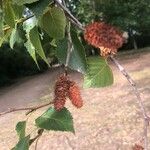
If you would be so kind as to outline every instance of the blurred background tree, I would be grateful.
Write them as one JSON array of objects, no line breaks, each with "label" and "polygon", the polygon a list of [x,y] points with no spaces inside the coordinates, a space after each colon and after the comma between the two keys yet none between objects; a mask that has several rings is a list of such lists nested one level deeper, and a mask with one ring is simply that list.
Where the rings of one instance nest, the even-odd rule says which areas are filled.
[{"label": "blurred background tree", "polygon": [[89,23],[94,20],[99,21],[101,20],[121,28],[123,30],[127,32],[129,36],[128,43],[124,45],[123,49],[132,49],[132,48],[136,49],[139,47],[141,48],[150,45],[150,1],[148,0],[96,0],[80,0],[72,1],[74,0],[69,0],[67,4],[73,14],[77,16],[79,20],[85,24]]},{"label": "blurred background tree", "polygon": [[[145,47],[150,46],[150,0],[66,0],[67,6],[72,13],[85,25],[93,21],[104,21],[120,28],[127,33],[129,37],[127,43],[120,49],[123,50],[136,49]],[[14,50],[12,51],[9,46],[5,43],[0,49],[0,85],[3,85],[14,78],[21,76],[34,74],[45,70],[49,67],[37,56],[37,60],[39,63],[41,71],[38,69],[34,61],[30,58],[30,54],[26,50],[21,42],[18,46],[16,43]],[[42,42],[45,53],[49,59],[50,64],[53,60],[57,62],[55,55],[55,41],[46,37],[44,37]],[[96,52],[94,48],[84,43],[83,34],[81,33],[80,35],[86,50],[87,54],[90,55]],[[2,27],[2,16],[3,14],[1,10],[1,0],[0,1],[0,30]],[[51,41],[54,46],[51,45],[49,41]],[[4,33],[0,33],[0,35]]]}]

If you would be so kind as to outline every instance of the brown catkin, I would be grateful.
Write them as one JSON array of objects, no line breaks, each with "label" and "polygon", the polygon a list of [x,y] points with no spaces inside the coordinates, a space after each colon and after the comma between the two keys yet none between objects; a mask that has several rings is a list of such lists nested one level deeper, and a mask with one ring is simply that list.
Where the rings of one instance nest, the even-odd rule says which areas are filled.
[{"label": "brown catkin", "polygon": [[57,111],[61,111],[59,110],[63,109],[64,106],[66,101],[66,97],[68,94],[67,95],[69,88],[68,79],[66,75],[61,75],[57,80],[55,85],[55,89],[54,94],[55,94],[54,99],[54,107]]},{"label": "brown catkin", "polygon": [[72,104],[78,108],[82,107],[83,106],[83,102],[81,96],[79,88],[74,81],[70,81],[68,78],[68,76],[64,75],[60,75],[57,80],[55,84],[54,93],[54,106],[55,110],[59,111],[63,109],[65,105],[66,99],[66,97],[69,97],[70,101],[71,99]]},{"label": "brown catkin", "polygon": [[64,107],[66,100],[67,99],[55,99],[54,102],[55,100],[54,104],[54,108],[58,111],[62,110]]},{"label": "brown catkin", "polygon": [[70,84],[68,96],[72,103],[75,107],[80,108],[83,106],[83,100],[82,100],[79,88],[76,84],[75,82],[71,81]]},{"label": "brown catkin", "polygon": [[105,23],[106,22],[93,22],[85,27],[84,38],[87,42],[97,48],[100,48],[101,52],[101,56],[108,56],[110,54],[114,54],[118,51],[116,50],[121,47],[125,41],[124,37],[123,39],[123,34],[119,29],[115,27]]}]

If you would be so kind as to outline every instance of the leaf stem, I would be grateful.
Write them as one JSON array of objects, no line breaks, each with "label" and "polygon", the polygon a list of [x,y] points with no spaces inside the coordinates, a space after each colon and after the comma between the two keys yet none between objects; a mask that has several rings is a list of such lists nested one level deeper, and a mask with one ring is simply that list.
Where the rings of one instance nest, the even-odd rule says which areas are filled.
[{"label": "leaf stem", "polygon": [[[42,135],[44,131],[44,129],[40,129],[39,128],[38,133],[33,139],[30,139],[29,144],[30,146],[35,140],[39,141],[38,140]],[[37,148],[37,143],[36,146]]]},{"label": "leaf stem", "polygon": [[69,64],[70,59],[73,48],[72,41],[70,33],[70,22],[68,22],[67,31],[68,40],[68,44],[67,55],[65,65],[65,72],[67,75],[67,68]]},{"label": "leaf stem", "polygon": [[16,108],[10,108],[6,111],[0,113],[0,116],[10,113],[19,111],[30,110],[25,114],[27,115],[32,112],[43,107],[45,107],[49,105],[53,104],[53,102],[49,102],[41,105],[30,107]]},{"label": "leaf stem", "polygon": [[[22,23],[31,18],[35,16],[33,15],[27,17],[26,18],[22,18],[18,20],[14,21],[18,24]],[[3,28],[3,31],[6,31],[10,29],[11,27],[7,25]]]}]

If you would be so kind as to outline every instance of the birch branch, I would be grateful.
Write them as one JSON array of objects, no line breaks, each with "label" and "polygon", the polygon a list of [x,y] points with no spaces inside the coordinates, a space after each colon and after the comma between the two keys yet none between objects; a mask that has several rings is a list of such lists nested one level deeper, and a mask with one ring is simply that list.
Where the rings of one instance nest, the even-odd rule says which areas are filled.
[{"label": "birch branch", "polygon": [[9,108],[9,109],[5,111],[0,113],[0,116],[10,113],[20,111],[28,110],[30,111],[26,113],[28,114],[25,115],[27,115],[32,112],[43,107],[45,107],[49,105],[53,104],[53,102],[49,102],[41,105],[30,107],[16,108]]},{"label": "birch branch", "polygon": [[79,22],[77,18],[75,18],[67,8],[58,0],[54,0],[57,5],[61,8],[63,9],[66,14],[70,19],[69,20],[76,26],[81,30],[83,31],[84,29],[83,25]]},{"label": "birch branch", "polygon": [[112,56],[110,56],[111,61],[112,61],[123,75],[127,79],[131,86],[137,99],[137,101],[139,105],[141,112],[143,116],[144,124],[144,133],[143,131],[144,137],[144,144],[145,150],[148,150],[148,139],[147,132],[149,124],[150,119],[147,114],[145,108],[141,97],[139,92],[137,88],[137,86],[135,82],[128,73],[122,65]]}]

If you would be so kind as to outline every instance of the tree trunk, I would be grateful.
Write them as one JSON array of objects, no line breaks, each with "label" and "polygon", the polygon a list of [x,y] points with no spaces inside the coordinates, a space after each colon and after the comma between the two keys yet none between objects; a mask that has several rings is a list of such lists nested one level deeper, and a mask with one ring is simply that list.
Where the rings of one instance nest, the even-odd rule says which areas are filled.
[{"label": "tree trunk", "polygon": [[138,49],[136,40],[135,39],[134,34],[133,36],[133,45],[135,50],[137,50]]}]

